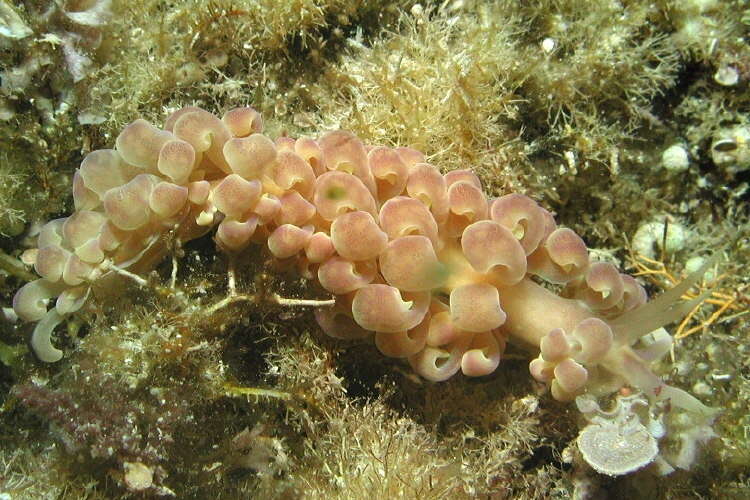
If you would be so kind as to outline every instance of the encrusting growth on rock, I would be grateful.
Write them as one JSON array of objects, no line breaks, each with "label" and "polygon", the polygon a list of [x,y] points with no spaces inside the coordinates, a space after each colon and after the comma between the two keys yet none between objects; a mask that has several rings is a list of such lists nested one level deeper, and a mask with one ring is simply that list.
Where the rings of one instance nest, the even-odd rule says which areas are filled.
[{"label": "encrusting growth on rock", "polygon": [[[231,255],[263,241],[276,259],[295,259],[302,274],[316,280],[336,298],[332,307],[316,307],[315,316],[322,329],[332,337],[350,339],[373,336],[376,347],[387,356],[406,359],[416,372],[430,381],[444,381],[460,371],[467,376],[485,376],[498,368],[507,340],[541,351],[529,366],[533,378],[551,385],[552,396],[566,402],[583,393],[606,394],[625,386],[636,388],[654,402],[662,401],[708,420],[714,412],[682,390],[665,385],[648,367],[670,349],[672,339],[661,327],[693,309],[695,301],[678,304],[679,296],[702,276],[706,265],[673,290],[649,303],[642,285],[608,263],[591,261],[585,243],[569,228],[557,227],[552,215],[530,198],[516,193],[489,200],[472,170],[455,170],[444,175],[417,150],[366,145],[348,131],[328,132],[317,139],[281,137],[273,140],[262,134],[262,119],[252,107],[229,110],[221,119],[202,109],[187,106],[169,116],[162,131],[142,119],[129,124],[117,138],[115,149],[93,151],[83,161],[73,180],[75,214],[46,223],[29,257],[41,278],[24,286],[13,299],[17,316],[37,323],[31,343],[41,361],[56,362],[63,354],[50,343],[54,326],[84,305],[92,285],[112,273],[134,273],[151,268],[167,253],[162,236],[169,230],[183,243],[214,230],[218,249]],[[559,295],[541,282],[563,287]],[[55,305],[47,311],[47,301],[56,297]]]}]

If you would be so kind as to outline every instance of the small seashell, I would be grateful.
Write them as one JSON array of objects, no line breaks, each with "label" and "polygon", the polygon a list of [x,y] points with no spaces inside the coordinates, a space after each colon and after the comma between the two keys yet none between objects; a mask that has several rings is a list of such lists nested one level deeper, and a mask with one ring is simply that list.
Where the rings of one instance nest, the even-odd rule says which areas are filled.
[{"label": "small seashell", "polygon": [[714,75],[714,80],[719,84],[723,86],[733,86],[737,84],[739,80],[739,73],[734,67],[730,66],[723,66],[718,69]]},{"label": "small seashell", "polygon": [[680,144],[674,144],[666,149],[662,154],[661,159],[661,165],[667,170],[673,172],[681,172],[687,170],[689,167],[689,158],[687,150]]}]

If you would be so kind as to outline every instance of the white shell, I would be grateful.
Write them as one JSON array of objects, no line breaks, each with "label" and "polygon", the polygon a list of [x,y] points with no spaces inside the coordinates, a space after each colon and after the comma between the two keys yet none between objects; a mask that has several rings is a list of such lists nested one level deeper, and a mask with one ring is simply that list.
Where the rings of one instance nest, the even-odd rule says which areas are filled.
[{"label": "white shell", "polygon": [[674,144],[665,150],[662,154],[661,161],[662,165],[666,170],[674,172],[679,172],[687,170],[689,167],[689,158],[687,150],[680,144]]}]

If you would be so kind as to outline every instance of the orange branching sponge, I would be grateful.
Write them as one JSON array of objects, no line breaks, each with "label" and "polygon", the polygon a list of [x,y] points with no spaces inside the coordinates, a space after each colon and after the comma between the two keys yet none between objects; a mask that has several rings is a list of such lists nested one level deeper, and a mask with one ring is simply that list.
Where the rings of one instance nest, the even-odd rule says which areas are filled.
[{"label": "orange branching sponge", "polygon": [[[316,139],[283,137],[273,140],[262,134],[262,118],[251,108],[232,109],[220,119],[206,111],[189,106],[171,114],[162,130],[140,119],[127,126],[117,138],[115,149],[94,151],[84,159],[73,180],[75,214],[49,222],[40,233],[34,257],[40,279],[24,286],[14,297],[14,308],[22,319],[38,322],[31,343],[42,361],[58,361],[63,354],[50,343],[51,332],[64,316],[82,307],[92,284],[109,273],[151,267],[164,253],[161,236],[171,230],[184,242],[213,230],[220,251],[240,252],[253,242],[264,241],[277,259],[299,259],[301,268],[337,298],[334,307],[316,309],[317,322],[329,336],[347,339],[374,336],[375,345],[385,356],[405,358],[417,373],[431,381],[443,381],[460,371],[467,376],[484,376],[497,369],[508,339],[539,351],[529,368],[534,378],[550,384],[553,397],[567,401],[586,391],[596,393],[631,385],[651,397],[691,411],[708,412],[705,406],[681,390],[667,386],[649,370],[650,363],[668,351],[672,340],[661,327],[693,308],[694,303],[678,304],[679,295],[699,277],[702,271],[649,304],[643,287],[608,263],[590,261],[586,245],[571,229],[558,227],[550,213],[528,197],[513,193],[489,200],[475,174],[465,169],[443,175],[416,150],[366,145],[348,131],[329,132]],[[565,287],[560,295],[541,285],[542,281]],[[47,309],[48,300],[57,297],[53,308]]]}]

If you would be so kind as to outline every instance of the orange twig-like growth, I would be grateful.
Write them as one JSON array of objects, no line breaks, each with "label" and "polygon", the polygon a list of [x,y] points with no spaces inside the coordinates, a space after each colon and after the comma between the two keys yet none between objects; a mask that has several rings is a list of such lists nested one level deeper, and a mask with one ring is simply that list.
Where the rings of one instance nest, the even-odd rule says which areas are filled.
[{"label": "orange twig-like growth", "polygon": [[[700,331],[704,331],[725,316],[728,311],[740,312],[745,310],[740,303],[748,300],[743,293],[746,286],[732,292],[719,289],[711,289],[710,294],[701,302],[697,303],[693,309],[681,320],[674,335],[674,339],[681,339]],[[633,276],[643,276],[656,285],[662,287],[675,286],[679,281],[668,269],[666,264],[660,260],[655,260],[639,254],[630,253],[630,260],[636,271]],[[707,318],[698,321],[697,325],[690,327],[691,324],[702,309],[704,304],[717,306]],[[688,291],[681,297],[685,300],[694,300],[708,289],[705,283],[698,283],[699,294]],[[712,282],[717,283],[721,281],[721,275]]]}]

